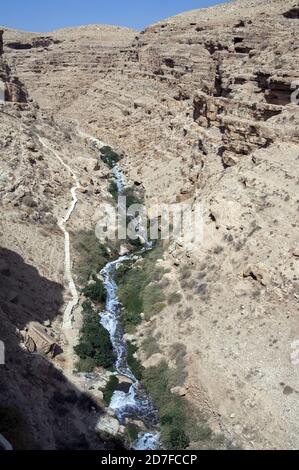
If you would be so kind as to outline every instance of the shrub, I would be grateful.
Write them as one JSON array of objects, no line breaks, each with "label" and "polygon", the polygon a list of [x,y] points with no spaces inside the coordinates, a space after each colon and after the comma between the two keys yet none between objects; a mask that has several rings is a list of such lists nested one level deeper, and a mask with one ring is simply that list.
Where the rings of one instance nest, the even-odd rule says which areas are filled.
[{"label": "shrub", "polygon": [[166,449],[175,449],[182,450],[189,446],[191,438],[194,442],[194,436],[198,442],[212,439],[212,433],[203,416],[194,417],[194,411],[185,398],[174,395],[170,392],[172,387],[177,384],[176,379],[177,374],[176,369],[170,369],[166,362],[162,362],[158,365],[144,370],[142,380],[145,387],[152,399],[159,412],[161,428],[161,439]]},{"label": "shrub", "polygon": [[159,346],[156,339],[154,337],[150,336],[148,336],[142,343],[142,350],[144,351],[146,358],[148,358],[154,354],[160,352]]},{"label": "shrub", "polygon": [[133,423],[129,423],[127,426],[127,434],[128,440],[130,445],[136,441],[138,437],[139,431],[138,427]]},{"label": "shrub", "polygon": [[138,262],[138,265],[131,262],[124,263],[117,271],[116,276],[116,282],[118,286],[118,293],[119,299],[124,308],[124,323],[126,332],[131,332],[142,321],[140,315],[143,311],[147,319],[153,315],[160,312],[164,307],[163,301],[165,297],[162,288],[158,283],[164,275],[164,270],[160,267],[156,266],[157,257],[160,256],[161,250],[159,245],[151,251],[144,252]]},{"label": "shrub", "polygon": [[143,274],[141,269],[134,267],[130,269],[127,264],[127,267],[123,267],[123,269],[117,271],[117,275],[118,293],[119,299],[124,308],[124,320],[125,330],[129,332],[130,326],[134,326],[138,325],[141,321],[140,313],[141,313],[143,308],[142,291],[142,280]]},{"label": "shrub", "polygon": [[79,373],[89,373],[93,371],[96,366],[94,359],[90,357],[88,357],[84,359],[79,359],[76,363],[76,372]]},{"label": "shrub", "polygon": [[114,180],[111,180],[109,184],[108,190],[109,192],[112,196],[115,202],[116,201],[117,203],[118,197],[118,191],[116,183]]},{"label": "shrub", "polygon": [[168,304],[171,305],[177,304],[181,301],[182,297],[182,295],[180,293],[176,292],[171,294],[168,297]]},{"label": "shrub", "polygon": [[114,392],[119,384],[118,378],[113,375],[112,376],[111,375],[103,393],[103,398],[106,405],[109,406],[112,397]]},{"label": "shrub", "polygon": [[33,198],[31,195],[27,195],[22,198],[22,203],[31,208],[37,207],[37,203]]},{"label": "shrub", "polygon": [[180,429],[175,429],[171,428],[169,432],[167,438],[168,448],[170,449],[179,450],[183,450],[187,448],[190,442],[190,441],[186,434],[184,430]]},{"label": "shrub", "polygon": [[[152,283],[144,287],[143,294],[143,310],[146,316],[146,318],[150,318],[153,314],[158,313],[162,306],[165,298],[164,294],[160,285],[156,283]],[[157,306],[157,310],[155,310],[155,306]]]},{"label": "shrub", "polygon": [[141,380],[143,374],[144,368],[141,363],[134,355],[137,351],[137,347],[130,342],[127,342],[127,361],[129,366],[135,377],[139,380]]},{"label": "shrub", "polygon": [[79,255],[79,259],[75,262],[74,269],[76,274],[82,284],[86,284],[92,273],[98,273],[108,262],[117,257],[117,253],[115,249],[112,248],[110,253],[104,245],[100,243],[93,231],[82,231],[77,233],[73,243],[75,248]]},{"label": "shrub", "polygon": [[86,297],[96,303],[101,304],[105,303],[107,295],[106,291],[102,282],[100,279],[96,279],[95,283],[90,284],[83,289],[82,291]]},{"label": "shrub", "polygon": [[115,358],[113,348],[108,331],[100,324],[99,317],[97,313],[91,307],[90,303],[86,303],[84,308],[83,323],[80,334],[79,344],[74,349],[80,360],[77,365],[77,371],[84,372],[82,371],[89,372],[96,367],[100,367],[109,368],[113,366]]},{"label": "shrub", "polygon": [[112,149],[110,146],[105,146],[100,149],[101,154],[101,158],[104,163],[108,165],[111,169],[121,160],[121,156],[114,151]]},{"label": "shrub", "polygon": [[125,188],[122,193],[122,195],[126,197],[126,206],[127,210],[131,206],[135,204],[143,205],[143,200],[139,197],[138,197],[134,191],[134,189],[129,187],[130,188]]}]

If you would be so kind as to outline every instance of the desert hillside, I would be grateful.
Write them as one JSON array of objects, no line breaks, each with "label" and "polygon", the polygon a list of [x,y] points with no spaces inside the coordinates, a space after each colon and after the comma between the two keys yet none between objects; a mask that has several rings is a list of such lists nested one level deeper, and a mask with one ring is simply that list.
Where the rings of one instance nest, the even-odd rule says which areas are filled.
[{"label": "desert hillside", "polygon": [[[80,305],[73,319],[73,332],[66,334],[62,327],[64,310],[70,294],[64,271],[64,239],[57,223],[67,212],[75,174],[79,185],[76,210],[68,222],[73,259],[79,259],[78,234],[95,229],[99,202],[109,200],[109,170],[90,143],[90,136],[106,143],[122,156],[119,164],[129,184],[143,194],[146,206],[156,203],[201,203],[203,207],[204,235],[202,244],[192,249],[182,243],[165,243],[156,265],[162,270],[163,304],[126,336],[139,348],[136,355],[145,369],[164,363],[180,372],[178,381],[172,392],[191,403],[194,416],[204,416],[213,439],[195,437],[189,448],[230,447],[248,449],[298,449],[299,335],[298,311],[299,251],[298,223],[299,145],[299,110],[296,87],[299,83],[299,4],[294,0],[239,0],[211,8],[191,11],[159,22],[140,32],[112,26],[94,25],[59,30],[45,34],[21,32],[5,28],[0,49],[0,80],[4,85],[6,99],[0,106],[0,207],[1,213],[0,302],[1,338],[7,346],[7,362],[0,370],[0,413],[9,407],[19,410],[20,433],[9,436],[18,448],[102,448],[109,445],[91,431],[99,415],[107,412],[100,395],[93,392],[94,383],[73,374],[73,348],[77,342],[82,321]],[[22,346],[21,332],[32,320],[47,325],[64,352],[53,359],[31,354]],[[107,381],[107,371],[102,371],[103,379]]]}]

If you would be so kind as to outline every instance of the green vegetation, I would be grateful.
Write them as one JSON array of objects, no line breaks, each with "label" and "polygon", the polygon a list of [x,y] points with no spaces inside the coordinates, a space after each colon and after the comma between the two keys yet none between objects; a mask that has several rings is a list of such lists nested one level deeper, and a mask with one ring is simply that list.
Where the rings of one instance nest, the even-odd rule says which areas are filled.
[{"label": "green vegetation", "polygon": [[77,233],[74,242],[74,246],[79,255],[78,259],[75,263],[74,270],[80,282],[83,286],[87,283],[91,275],[99,272],[108,262],[117,257],[117,253],[115,248],[109,246],[110,251],[102,244],[100,242],[93,231],[82,231]]},{"label": "green vegetation", "polygon": [[126,430],[127,438],[129,446],[130,446],[136,441],[138,437],[139,431],[138,427],[133,423],[128,423]]},{"label": "green vegetation", "polygon": [[114,180],[111,180],[109,184],[108,190],[109,192],[112,196],[115,202],[117,202],[118,198],[118,191],[116,183]]},{"label": "green vegetation", "polygon": [[134,189],[130,187],[123,189],[122,196],[126,196],[126,207],[127,209],[131,206],[135,204],[137,204],[142,205],[144,201],[139,197],[138,197],[134,191]]},{"label": "green vegetation", "polygon": [[[122,193],[123,194],[121,195],[126,197],[126,214],[128,214],[128,209],[132,206],[137,204],[139,205],[143,205],[143,201],[140,197],[136,195],[133,188],[125,188]],[[141,242],[139,236],[135,239],[129,238],[127,234],[127,240],[126,240],[133,248],[137,249],[141,249],[143,246],[142,242]],[[129,225],[132,221],[132,216],[127,215],[126,219],[127,231],[128,233],[128,229]]]},{"label": "green vegetation", "polygon": [[106,405],[107,406],[109,406],[112,397],[114,392],[119,384],[118,378],[113,375],[112,376],[111,375],[103,393],[103,398]]},{"label": "green vegetation", "polygon": [[135,377],[139,380],[141,380],[143,374],[144,368],[141,363],[135,356],[134,354],[137,352],[138,348],[130,342],[127,342],[127,361],[129,366]]},{"label": "green vegetation", "polygon": [[112,149],[110,146],[105,146],[100,149],[101,154],[101,158],[104,163],[108,165],[108,167],[112,169],[121,159],[121,156],[114,151]]},{"label": "green vegetation", "polygon": [[116,278],[116,282],[118,286],[118,293],[119,299],[124,308],[123,318],[126,332],[132,332],[137,325],[141,323],[141,313],[143,312],[147,320],[153,315],[159,313],[165,307],[164,300],[165,297],[160,282],[164,274],[164,270],[156,266],[156,261],[162,256],[163,250],[161,246],[157,245],[153,250],[142,253],[140,259],[136,262],[129,261],[123,264],[117,271]]},{"label": "green vegetation", "polygon": [[158,366],[152,367],[144,370],[142,379],[143,383],[152,399],[159,412],[161,428],[161,438],[166,449],[182,450],[187,448],[191,441],[198,442],[199,447],[211,439],[212,433],[206,422],[206,419],[202,416],[198,416],[197,421],[194,417],[194,413],[187,401],[182,397],[177,396],[171,393],[171,388],[177,385],[177,377],[178,373],[176,369],[170,369],[166,362],[161,362]]},{"label": "green vegetation", "polygon": [[153,336],[149,336],[143,340],[142,345],[142,349],[144,352],[147,358],[151,357],[153,354],[161,352],[160,351],[159,346],[157,341]]},{"label": "green vegetation", "polygon": [[115,360],[115,356],[108,331],[100,324],[98,313],[92,308],[91,303],[87,301],[83,305],[83,325],[80,332],[79,344],[74,349],[79,358],[80,358],[76,366],[78,372],[91,372],[96,367],[112,368]]},{"label": "green vegetation", "polygon": [[82,291],[84,295],[95,303],[102,307],[106,300],[106,298],[107,294],[102,281],[99,279],[95,278],[93,283],[88,284]]},{"label": "green vegetation", "polygon": [[167,449],[184,449],[189,445],[189,440],[186,431],[186,405],[185,400],[172,394],[170,390],[173,385],[170,369],[164,361],[157,366],[146,369],[143,374],[143,383],[152,399],[159,411],[161,427],[161,437],[164,444]]},{"label": "green vegetation", "polygon": [[177,304],[180,303],[181,299],[182,299],[182,295],[178,292],[174,292],[174,293],[169,294],[168,299],[168,304],[171,305]]}]

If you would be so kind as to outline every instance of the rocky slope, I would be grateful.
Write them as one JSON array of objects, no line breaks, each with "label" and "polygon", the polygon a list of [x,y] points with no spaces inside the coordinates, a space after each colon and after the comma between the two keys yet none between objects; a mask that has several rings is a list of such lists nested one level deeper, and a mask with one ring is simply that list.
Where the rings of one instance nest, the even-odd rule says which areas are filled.
[{"label": "rocky slope", "polygon": [[[66,355],[59,355],[54,362],[38,354],[29,354],[22,343],[21,333],[33,320],[46,325],[50,335],[66,350],[66,341],[61,330],[61,319],[69,294],[64,276],[64,239],[57,223],[65,214],[71,202],[70,189],[73,184],[72,176],[55,156],[51,149],[62,155],[65,162],[70,164],[79,176],[82,184],[78,205],[78,218],[70,220],[68,227],[75,232],[90,227],[96,204],[88,201],[87,186],[101,170],[95,154],[86,149],[83,141],[66,128],[59,127],[47,116],[39,111],[37,103],[32,101],[24,85],[16,77],[16,72],[6,61],[6,57],[1,54],[0,59],[1,78],[6,100],[0,103],[1,122],[0,154],[1,158],[0,187],[1,228],[0,271],[0,302],[1,340],[5,345],[5,365],[0,367],[0,422],[1,432],[12,444],[15,449],[72,449],[103,448],[103,443],[95,437],[94,428],[102,412],[101,403],[87,394],[75,384],[71,383],[62,371],[66,369]],[[99,192],[98,183],[94,183],[94,190]],[[43,146],[41,139],[48,144]]]},{"label": "rocky slope", "polygon": [[[214,431],[222,433],[234,443],[247,448],[298,448],[298,371],[296,363],[296,343],[299,333],[296,315],[298,308],[298,183],[299,127],[298,104],[291,101],[292,83],[299,80],[298,55],[298,3],[293,0],[272,0],[265,3],[244,0],[179,15],[154,25],[140,33],[125,29],[98,25],[58,31],[44,35],[5,30],[5,56],[37,104],[9,106],[9,116],[5,117],[1,157],[6,170],[1,199],[5,214],[2,246],[18,253],[47,278],[63,284],[62,276],[54,263],[43,263],[51,255],[55,261],[61,249],[61,234],[47,228],[45,243],[36,243],[42,239],[43,224],[51,224],[65,203],[67,177],[36,140],[35,133],[44,133],[55,148],[64,154],[83,178],[87,191],[78,207],[82,223],[91,219],[102,184],[90,184],[92,170],[81,152],[84,144],[76,134],[77,127],[98,137],[126,154],[121,166],[131,181],[144,186],[148,205],[154,202],[202,202],[204,207],[204,240],[201,246],[190,251],[182,244],[170,244],[162,262],[169,270],[168,296],[181,292],[177,302],[168,306],[148,324],[143,324],[138,333],[157,337],[160,353],[149,360],[148,364],[165,357],[171,365],[173,346],[185,349],[184,364],[187,375],[184,385],[186,396],[199,409],[207,412]],[[30,196],[38,206],[28,207],[21,200]],[[16,184],[22,164],[25,170],[23,184]],[[47,193],[47,210],[39,211]],[[6,103],[1,112],[8,113]]]}]

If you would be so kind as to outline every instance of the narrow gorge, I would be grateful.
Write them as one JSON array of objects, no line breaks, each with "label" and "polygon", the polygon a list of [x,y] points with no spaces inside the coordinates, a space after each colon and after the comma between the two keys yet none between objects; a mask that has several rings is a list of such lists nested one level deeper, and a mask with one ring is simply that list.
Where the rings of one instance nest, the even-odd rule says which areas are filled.
[{"label": "narrow gorge", "polygon": [[[0,340],[6,354],[0,369],[0,448],[49,450],[236,449],[297,449],[299,444],[298,361],[299,238],[298,233],[299,137],[299,43],[298,0],[237,0],[172,16],[140,30],[97,24],[33,33],[0,27]],[[193,215],[201,208],[196,224],[203,227],[202,243],[190,245],[183,238],[161,237],[165,208],[187,207]],[[137,235],[135,239],[110,237],[114,219],[108,208],[119,209],[118,196],[126,196],[126,207],[142,203],[148,220],[144,225],[139,213],[126,214],[125,221]],[[154,240],[147,228],[156,217],[158,240]]]}]

